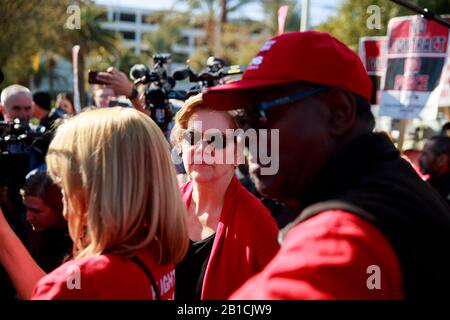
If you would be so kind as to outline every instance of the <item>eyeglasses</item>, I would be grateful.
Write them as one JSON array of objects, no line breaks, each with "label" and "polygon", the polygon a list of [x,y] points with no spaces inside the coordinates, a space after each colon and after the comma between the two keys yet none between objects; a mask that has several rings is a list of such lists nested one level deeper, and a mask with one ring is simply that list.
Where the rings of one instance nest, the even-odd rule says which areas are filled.
[{"label": "eyeglasses", "polygon": [[252,123],[251,127],[260,127],[264,126],[267,122],[267,111],[274,107],[290,104],[296,102],[298,102],[316,94],[329,91],[331,89],[325,86],[317,86],[313,89],[304,91],[296,93],[291,95],[283,96],[273,100],[261,102],[254,105],[250,107],[244,109],[242,113],[239,115],[237,120],[244,123],[248,122]]},{"label": "eyeglasses", "polygon": [[221,149],[225,148],[230,141],[237,142],[237,137],[233,135],[233,139],[224,133],[219,131],[209,133],[209,132],[202,133],[198,131],[192,130],[186,130],[183,134],[183,143],[188,144],[186,145],[193,146],[199,144],[203,139],[207,144],[212,146],[216,149]]}]

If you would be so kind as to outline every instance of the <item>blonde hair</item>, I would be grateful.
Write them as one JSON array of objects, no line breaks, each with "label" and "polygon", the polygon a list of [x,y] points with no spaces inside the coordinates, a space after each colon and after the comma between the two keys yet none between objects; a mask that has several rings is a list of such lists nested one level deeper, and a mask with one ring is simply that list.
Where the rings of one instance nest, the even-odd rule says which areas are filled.
[{"label": "blonde hair", "polygon": [[68,120],[57,129],[55,137],[50,145],[47,157],[48,170],[51,177],[61,182],[67,200],[70,232],[74,242],[74,257],[78,258],[100,254],[106,252],[129,256],[133,255],[135,251],[153,244],[159,244],[161,253],[154,258],[160,263],[178,262],[184,257],[188,244],[185,209],[180,193],[169,151],[169,147],[160,129],[149,117],[138,111],[130,108],[114,107],[83,112]]},{"label": "blonde hair", "polygon": [[[212,112],[217,112],[214,110],[209,108],[203,103],[202,93],[201,93],[187,99],[184,104],[182,108],[177,112],[175,119],[175,124],[171,132],[170,140],[172,145],[175,146],[181,143],[183,131],[187,128],[189,120],[192,116],[192,115],[200,110],[208,110]],[[240,126],[234,118],[235,113],[227,111],[217,111],[218,112],[222,112],[228,116],[230,120],[230,124],[236,129]]]}]

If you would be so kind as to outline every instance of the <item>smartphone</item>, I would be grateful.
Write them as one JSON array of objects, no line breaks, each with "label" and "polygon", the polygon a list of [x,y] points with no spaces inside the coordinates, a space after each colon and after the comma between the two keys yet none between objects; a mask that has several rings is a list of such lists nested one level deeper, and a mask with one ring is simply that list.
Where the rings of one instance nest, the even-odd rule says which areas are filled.
[{"label": "smartphone", "polygon": [[88,83],[91,84],[105,84],[107,83],[97,80],[97,76],[99,72],[100,71],[89,70],[88,75]]}]

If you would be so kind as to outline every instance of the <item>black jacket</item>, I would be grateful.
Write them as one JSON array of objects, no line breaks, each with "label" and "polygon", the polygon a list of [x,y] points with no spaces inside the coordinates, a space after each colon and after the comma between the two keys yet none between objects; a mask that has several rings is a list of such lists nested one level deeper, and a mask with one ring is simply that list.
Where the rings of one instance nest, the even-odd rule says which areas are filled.
[{"label": "black jacket", "polygon": [[418,176],[410,164],[401,158],[397,150],[386,135],[372,133],[360,137],[344,148],[329,160],[326,166],[309,190],[303,202],[304,209],[297,222],[301,222],[325,209],[344,209],[366,219],[380,229],[389,241],[398,256],[403,276],[405,297],[411,299],[426,298],[424,299],[450,297],[450,210],[440,195]]},{"label": "black jacket", "polygon": [[438,192],[446,201],[449,206],[450,206],[450,172],[438,178],[431,178],[430,177],[429,182]]}]

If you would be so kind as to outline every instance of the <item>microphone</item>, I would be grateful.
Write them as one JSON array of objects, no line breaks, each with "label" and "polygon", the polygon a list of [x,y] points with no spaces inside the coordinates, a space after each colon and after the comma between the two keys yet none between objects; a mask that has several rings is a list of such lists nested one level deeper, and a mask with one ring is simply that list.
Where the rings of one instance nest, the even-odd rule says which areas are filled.
[{"label": "microphone", "polygon": [[136,81],[137,80],[144,80],[147,76],[149,73],[149,69],[146,65],[140,64],[135,64],[130,70],[130,74],[129,74],[131,79]]}]

